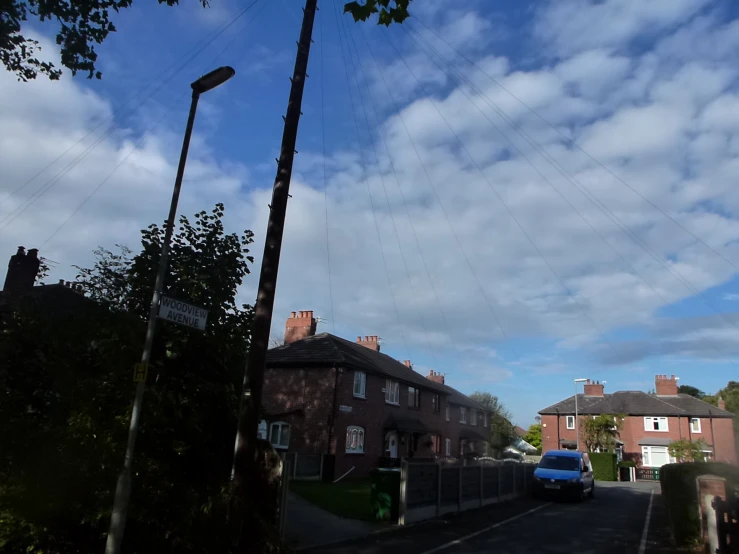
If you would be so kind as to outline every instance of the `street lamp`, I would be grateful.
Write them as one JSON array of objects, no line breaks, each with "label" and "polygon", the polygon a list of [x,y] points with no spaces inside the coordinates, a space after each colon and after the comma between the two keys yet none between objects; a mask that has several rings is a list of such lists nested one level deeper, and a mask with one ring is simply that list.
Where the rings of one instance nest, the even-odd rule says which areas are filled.
[{"label": "street lamp", "polygon": [[577,397],[578,383],[585,382],[588,380],[584,378],[578,378],[574,379],[575,387],[575,419],[576,441],[576,451],[579,451],[579,430],[578,409],[578,401]]},{"label": "street lamp", "polygon": [[158,308],[167,267],[169,247],[174,228],[178,202],[197,106],[200,95],[217,87],[234,76],[236,70],[227,66],[223,66],[202,76],[191,84],[192,98],[168,216],[162,248],[148,316],[147,329],[140,367],[142,368],[144,377],[138,380],[131,417],[127,444],[122,471],[118,479],[105,552],[107,554],[119,554],[124,531],[131,489],[131,469],[139,421],[141,413],[145,386],[145,377],[148,371],[156,325]]}]

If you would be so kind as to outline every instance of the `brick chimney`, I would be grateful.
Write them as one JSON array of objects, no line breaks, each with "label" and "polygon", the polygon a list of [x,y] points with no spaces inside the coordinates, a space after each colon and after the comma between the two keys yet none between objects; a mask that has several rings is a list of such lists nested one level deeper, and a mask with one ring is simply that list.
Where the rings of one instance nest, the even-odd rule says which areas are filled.
[{"label": "brick chimney", "polygon": [[409,368],[412,368],[411,360],[404,360],[404,365]]},{"label": "brick chimney", "polygon": [[21,293],[32,289],[40,267],[40,262],[37,249],[30,249],[27,254],[23,246],[19,246],[16,254],[11,257],[9,263],[5,281],[3,291],[7,293]]},{"label": "brick chimney", "polygon": [[726,403],[724,399],[720,397],[719,396],[718,403],[718,408],[722,410],[726,410]]},{"label": "brick chimney", "polygon": [[284,343],[289,344],[315,335],[317,323],[313,315],[313,311],[301,311],[297,312],[291,312],[291,316],[286,320]]},{"label": "brick chimney", "polygon": [[673,374],[669,377],[666,375],[655,375],[655,388],[657,396],[677,396],[678,392],[678,385],[677,383],[678,379]]},{"label": "brick chimney", "polygon": [[589,378],[584,387],[584,396],[597,397],[604,397],[604,385],[596,380],[591,382]]},{"label": "brick chimney", "polygon": [[445,379],[444,375],[439,372],[434,372],[434,370],[430,370],[429,375],[426,377],[430,380],[443,385],[445,383]]},{"label": "brick chimney", "polygon": [[380,345],[378,336],[374,335],[375,336],[365,336],[363,340],[361,336],[357,337],[356,343],[361,345],[372,350],[380,352]]}]

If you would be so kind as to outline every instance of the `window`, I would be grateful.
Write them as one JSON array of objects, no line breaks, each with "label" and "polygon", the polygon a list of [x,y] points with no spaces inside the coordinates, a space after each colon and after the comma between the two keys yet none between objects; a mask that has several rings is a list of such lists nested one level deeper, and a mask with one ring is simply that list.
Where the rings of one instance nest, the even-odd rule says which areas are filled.
[{"label": "window", "polygon": [[346,453],[363,453],[364,441],[364,435],[365,433],[364,428],[357,426],[348,426],[346,433]]},{"label": "window", "polygon": [[366,373],[359,371],[354,371],[354,388],[353,393],[354,397],[365,398],[366,390]]},{"label": "window", "polygon": [[485,412],[484,411],[482,416],[483,420],[483,427],[487,428],[488,422],[487,413]]},{"label": "window", "polygon": [[659,467],[675,461],[669,456],[668,447],[662,446],[642,446],[642,465],[648,467]]},{"label": "window", "polygon": [[461,441],[460,439],[460,456],[464,455],[467,450],[467,441],[466,439],[462,439]]},{"label": "window", "polygon": [[283,422],[276,422],[271,424],[270,429],[270,442],[273,447],[280,449],[287,449],[289,445],[290,431],[290,424]]},{"label": "window", "polygon": [[385,399],[386,403],[398,405],[399,403],[399,383],[391,380],[386,381],[385,395]]},{"label": "window", "polygon": [[668,417],[644,417],[644,427],[646,431],[651,431],[668,432]]},{"label": "window", "polygon": [[467,423],[467,411],[466,407],[460,407],[460,423]]},{"label": "window", "polygon": [[450,407],[447,403],[447,405],[445,409],[445,415],[446,421],[450,421]]},{"label": "window", "polygon": [[447,438],[446,440],[445,438],[445,456],[447,456],[447,457],[451,456],[451,439]]},{"label": "window", "polygon": [[690,421],[691,431],[694,433],[701,433],[701,423],[699,418],[691,418]]},{"label": "window", "polygon": [[432,450],[435,454],[439,454],[441,451],[441,439],[440,435],[434,434],[435,435],[431,435],[432,449]]},{"label": "window", "polygon": [[566,416],[566,428],[569,429],[575,429],[575,417],[572,415],[568,416]]},{"label": "window", "polygon": [[416,388],[408,386],[408,406],[414,408],[420,408],[420,390]]},{"label": "window", "polygon": [[433,394],[432,396],[432,400],[433,412],[438,414],[439,412],[440,414],[440,395],[438,394]]}]

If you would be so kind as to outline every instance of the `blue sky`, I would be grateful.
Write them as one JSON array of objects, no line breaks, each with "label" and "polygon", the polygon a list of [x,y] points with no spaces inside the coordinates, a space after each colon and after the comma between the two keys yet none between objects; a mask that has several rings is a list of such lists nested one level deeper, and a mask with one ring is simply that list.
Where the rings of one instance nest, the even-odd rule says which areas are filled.
[{"label": "blue sky", "polygon": [[[304,101],[273,330],[277,341],[289,311],[313,309],[322,319],[319,329],[349,338],[378,333],[388,354],[412,361],[419,372],[444,371],[448,383],[463,391],[486,390],[499,395],[521,426],[532,424],[535,412],[571,394],[574,377],[607,380],[606,390],[651,389],[655,374],[677,374],[683,382],[713,393],[736,375],[739,286],[739,196],[734,187],[739,169],[738,6],[705,0],[500,2],[478,1],[458,5],[438,0],[414,0],[409,24],[389,29],[355,25],[324,1],[317,16]],[[95,246],[137,245],[137,229],[165,217],[189,101],[189,82],[218,65],[233,65],[237,77],[202,98],[179,212],[188,214],[225,201],[230,230],[253,229],[258,263],[303,6],[296,0],[261,0],[223,31],[247,3],[214,0],[206,11],[193,2],[173,8],[140,2],[117,15],[115,32],[99,50],[102,82],[64,75],[61,82],[16,83],[9,74],[0,75],[1,167],[0,199],[46,167],[45,171],[0,205],[0,251],[10,255],[18,244],[37,248],[56,263],[51,279],[74,277],[73,264],[89,265]],[[51,25],[29,28],[43,40],[43,57],[56,58]],[[242,301],[254,300],[256,275],[243,284]]]}]

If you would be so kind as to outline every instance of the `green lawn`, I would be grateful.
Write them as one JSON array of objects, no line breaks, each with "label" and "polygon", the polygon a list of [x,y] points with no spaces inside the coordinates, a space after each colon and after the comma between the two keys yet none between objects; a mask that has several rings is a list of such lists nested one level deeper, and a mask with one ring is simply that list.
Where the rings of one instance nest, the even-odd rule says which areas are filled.
[{"label": "green lawn", "polygon": [[332,513],[345,518],[367,520],[371,520],[370,506],[371,490],[371,484],[369,479],[356,479],[349,481],[343,481],[335,484],[315,481],[300,481],[294,480],[290,482],[290,490],[307,500]]}]

